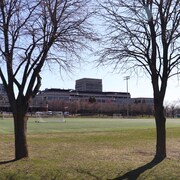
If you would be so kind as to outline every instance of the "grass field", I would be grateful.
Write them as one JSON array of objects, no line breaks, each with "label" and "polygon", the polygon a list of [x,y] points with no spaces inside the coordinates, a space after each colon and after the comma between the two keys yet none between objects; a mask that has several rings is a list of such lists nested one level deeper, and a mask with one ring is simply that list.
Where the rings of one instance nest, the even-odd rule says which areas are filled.
[{"label": "grass field", "polygon": [[[121,176],[130,171],[145,165],[152,160],[155,150],[155,124],[153,119],[136,119],[80,118],[67,118],[65,123],[35,123],[33,118],[28,121],[28,141],[30,158],[10,163],[4,163],[2,162],[14,159],[14,151],[13,126],[12,119],[0,120],[0,179],[15,179],[19,180],[23,179],[36,180],[46,179],[71,180],[112,179],[122,179]],[[167,119],[167,151],[168,157],[162,162],[138,175],[138,179],[180,179],[180,123],[180,119]]]}]

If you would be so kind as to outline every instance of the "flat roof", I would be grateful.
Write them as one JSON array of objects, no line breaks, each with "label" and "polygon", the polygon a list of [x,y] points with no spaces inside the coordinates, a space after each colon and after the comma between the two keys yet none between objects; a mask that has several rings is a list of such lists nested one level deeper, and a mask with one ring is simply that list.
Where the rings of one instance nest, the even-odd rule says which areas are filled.
[{"label": "flat roof", "polygon": [[110,94],[117,95],[123,95],[121,94],[128,95],[126,94],[130,95],[129,91],[128,93],[126,92],[116,92],[112,91],[102,92],[96,91],[98,92],[94,91],[79,91],[71,89],[64,89],[54,88],[50,88],[52,89],[47,89],[40,91],[40,93],[47,92],[60,92],[75,93],[90,94],[97,94],[112,95]]},{"label": "flat roof", "polygon": [[102,79],[92,78],[82,78],[75,81],[84,80],[101,80],[102,82]]}]

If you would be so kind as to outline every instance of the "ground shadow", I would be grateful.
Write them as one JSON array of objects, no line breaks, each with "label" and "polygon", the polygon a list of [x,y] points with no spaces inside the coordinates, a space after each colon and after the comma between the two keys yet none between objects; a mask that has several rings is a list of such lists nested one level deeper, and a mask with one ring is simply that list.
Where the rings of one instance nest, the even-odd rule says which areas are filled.
[{"label": "ground shadow", "polygon": [[157,160],[153,159],[152,161],[142,166],[137,168],[137,169],[132,170],[119,177],[112,179],[115,180],[126,180],[124,179],[129,180],[135,180],[143,173],[147,170],[152,168],[154,167],[162,161],[164,160]]},{"label": "ground shadow", "polygon": [[0,165],[5,164],[11,163],[17,161],[14,159],[11,160],[3,161],[0,162]]}]

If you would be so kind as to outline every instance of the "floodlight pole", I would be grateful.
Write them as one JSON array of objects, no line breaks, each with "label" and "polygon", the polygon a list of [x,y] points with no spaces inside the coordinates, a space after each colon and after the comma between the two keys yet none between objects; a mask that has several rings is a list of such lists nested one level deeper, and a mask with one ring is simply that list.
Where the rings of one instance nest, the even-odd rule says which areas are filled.
[{"label": "floodlight pole", "polygon": [[127,105],[127,117],[129,117],[129,106],[128,93],[128,81],[130,78],[130,76],[126,76],[125,75],[124,80],[126,80],[126,84],[127,94],[127,103],[126,101]]}]

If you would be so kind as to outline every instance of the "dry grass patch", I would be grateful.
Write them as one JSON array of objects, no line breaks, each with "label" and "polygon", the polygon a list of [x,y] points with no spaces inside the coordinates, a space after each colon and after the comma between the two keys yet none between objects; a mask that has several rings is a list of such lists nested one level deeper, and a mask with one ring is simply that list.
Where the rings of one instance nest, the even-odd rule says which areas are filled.
[{"label": "dry grass patch", "polygon": [[[118,131],[83,132],[69,132],[30,134],[28,136],[28,141],[30,156],[30,158],[7,164],[1,164],[0,179],[4,180],[8,179],[19,180],[24,179],[37,180],[48,179],[82,180],[86,179],[91,180],[100,179],[102,180],[113,179],[121,176],[127,172],[144,165],[151,161],[155,152],[155,129],[123,129]],[[179,153],[180,147],[180,128],[171,128],[167,130],[167,144],[168,158],[156,166],[142,173],[138,179],[167,179],[171,176],[171,179],[178,179],[178,174],[180,167],[179,161],[180,159]],[[13,145],[14,144],[12,135],[0,135],[0,145],[1,149],[0,154],[0,162],[13,159],[14,150]]]}]

